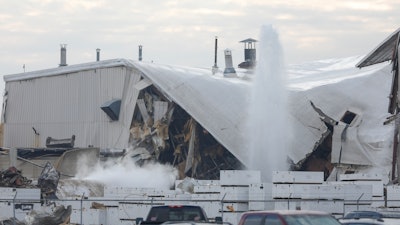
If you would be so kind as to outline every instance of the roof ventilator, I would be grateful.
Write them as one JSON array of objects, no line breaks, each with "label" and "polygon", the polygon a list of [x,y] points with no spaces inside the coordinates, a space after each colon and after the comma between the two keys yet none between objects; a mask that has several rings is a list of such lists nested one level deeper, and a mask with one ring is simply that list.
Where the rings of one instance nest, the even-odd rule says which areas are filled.
[{"label": "roof ventilator", "polygon": [[121,101],[120,99],[115,99],[108,101],[104,103],[101,107],[102,110],[108,115],[111,120],[116,121],[120,118],[119,117]]}]

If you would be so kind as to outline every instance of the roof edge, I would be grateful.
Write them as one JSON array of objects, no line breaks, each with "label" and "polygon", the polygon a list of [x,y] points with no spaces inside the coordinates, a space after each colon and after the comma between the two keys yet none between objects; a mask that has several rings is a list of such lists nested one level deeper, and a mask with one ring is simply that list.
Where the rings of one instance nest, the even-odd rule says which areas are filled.
[{"label": "roof edge", "polygon": [[15,74],[5,75],[3,76],[3,80],[6,82],[18,81],[23,80],[27,80],[40,77],[55,76],[63,74],[72,73],[79,71],[94,69],[107,68],[120,66],[133,67],[133,65],[128,59],[118,58],[117,59],[113,59],[86,63],[71,65],[54,68],[35,71]]},{"label": "roof edge", "polygon": [[[362,59],[355,65],[355,67],[360,68],[384,62],[384,61],[383,61],[378,62],[370,64],[366,63],[366,59],[367,60],[373,55],[381,49],[386,43],[387,42],[394,36],[398,35],[399,31],[400,33],[400,28],[398,28],[387,37],[381,42],[371,51]],[[386,61],[393,60],[391,59],[387,59]]]}]

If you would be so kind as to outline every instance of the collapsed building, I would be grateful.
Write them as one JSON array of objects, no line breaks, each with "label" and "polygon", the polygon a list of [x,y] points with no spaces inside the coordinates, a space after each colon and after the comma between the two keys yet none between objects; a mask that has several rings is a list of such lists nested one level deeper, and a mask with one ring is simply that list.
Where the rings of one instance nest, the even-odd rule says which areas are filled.
[{"label": "collapsed building", "polygon": [[[187,176],[199,179],[218,179],[220,170],[245,169],[250,163],[247,150],[249,135],[245,129],[251,82],[251,75],[239,69],[235,78],[226,78],[221,73],[211,74],[210,70],[121,59],[113,59],[67,66],[65,62],[57,68],[4,76],[5,88],[2,118],[4,129],[3,146],[7,149],[16,149],[20,158],[21,151],[36,152],[42,151],[48,154],[50,148],[67,159],[75,162],[82,149],[98,157],[130,157],[140,165],[152,160],[178,167],[180,179]],[[388,177],[392,174],[394,122],[386,120],[392,115],[387,110],[387,98],[392,82],[391,64],[383,63],[361,69],[355,67],[362,57],[317,61],[288,67],[289,114],[292,127],[292,148],[288,154],[292,170],[324,171],[325,179],[333,179],[341,173],[369,172],[380,173]],[[72,164],[59,169],[61,173],[73,175],[76,171],[71,170]],[[62,144],[52,146],[50,142]],[[260,145],[260,150],[268,147]],[[66,157],[68,153],[75,156]]]}]

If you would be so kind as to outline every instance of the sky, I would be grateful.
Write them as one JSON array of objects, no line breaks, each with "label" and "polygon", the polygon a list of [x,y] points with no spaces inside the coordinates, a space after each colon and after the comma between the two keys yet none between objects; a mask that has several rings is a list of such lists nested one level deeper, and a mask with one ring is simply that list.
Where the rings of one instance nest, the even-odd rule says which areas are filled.
[{"label": "sky", "polygon": [[367,54],[389,35],[400,27],[400,1],[386,0],[338,0],[332,1],[310,0],[150,0],[143,1],[133,0],[22,0],[18,1],[0,0],[0,76],[57,67],[60,62],[60,44],[67,44],[67,65],[96,61],[96,48],[101,49],[100,60],[120,58],[138,60],[138,46],[143,45],[143,61],[151,61],[157,63],[209,68],[214,64],[214,39],[218,36],[218,66],[224,68],[223,49],[232,49],[233,64],[236,66],[244,60],[243,43],[238,42],[248,38],[258,39],[261,27],[265,25],[271,25],[277,30],[283,50],[285,64],[296,64],[309,61]]}]

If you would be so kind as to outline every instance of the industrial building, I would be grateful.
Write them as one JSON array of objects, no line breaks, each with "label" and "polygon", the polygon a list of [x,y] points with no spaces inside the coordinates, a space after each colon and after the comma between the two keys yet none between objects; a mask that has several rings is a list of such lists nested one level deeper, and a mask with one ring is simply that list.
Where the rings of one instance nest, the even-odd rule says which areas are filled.
[{"label": "industrial building", "polygon": [[[221,71],[213,74],[210,70],[124,59],[100,60],[93,62],[67,66],[65,55],[65,46],[62,46],[60,66],[56,68],[4,76],[5,89],[2,119],[4,130],[3,147],[8,148],[22,148],[32,152],[50,147],[87,148],[99,148],[99,155],[129,155],[140,164],[150,159],[171,164],[180,170],[179,178],[189,176],[200,179],[218,179],[220,170],[239,169],[247,168],[251,163],[247,149],[250,135],[246,127],[252,76],[244,69],[237,69],[235,77],[226,77]],[[387,98],[392,82],[392,72],[387,62],[361,69],[354,67],[363,57],[351,57],[342,59],[323,60],[288,67],[289,119],[292,131],[288,133],[288,141],[291,147],[288,157],[292,170],[324,171],[324,179],[333,179],[342,173],[372,172],[382,174],[387,177],[393,174],[392,163],[394,123],[386,120],[392,115],[387,110]]]}]

